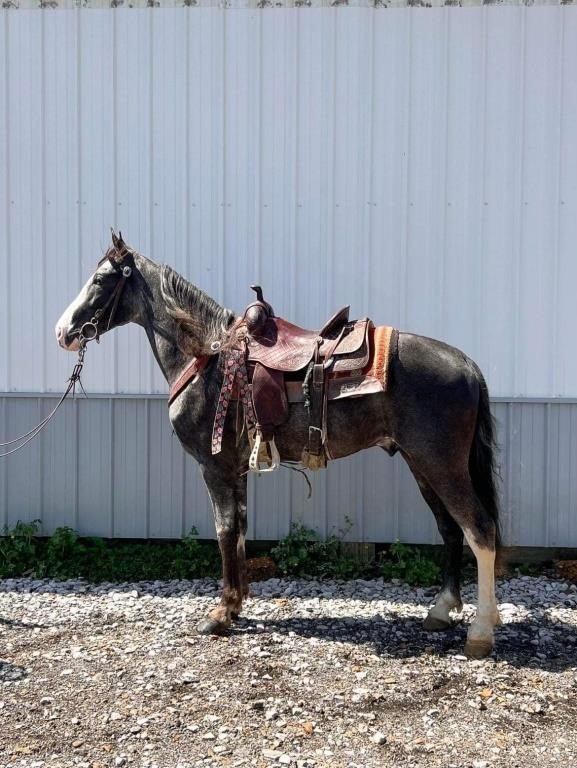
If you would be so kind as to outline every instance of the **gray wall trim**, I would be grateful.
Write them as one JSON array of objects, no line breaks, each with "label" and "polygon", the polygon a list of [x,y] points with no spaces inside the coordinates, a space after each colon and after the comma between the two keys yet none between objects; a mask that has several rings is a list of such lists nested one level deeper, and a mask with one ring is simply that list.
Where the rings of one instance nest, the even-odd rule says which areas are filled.
[{"label": "gray wall trim", "polygon": [[[186,455],[171,431],[164,397],[104,396],[68,400],[40,437],[15,456],[0,461],[0,528],[20,520],[42,519],[45,534],[64,524],[75,528],[83,534],[125,538],[179,538],[194,526],[202,537],[214,538],[214,526],[208,498],[196,463]],[[328,471],[312,475],[313,495],[309,501],[303,478],[281,468],[273,477],[250,478],[249,528],[252,539],[273,540],[285,536],[294,521],[303,522],[323,535],[339,532],[349,518],[353,524],[348,537],[351,541],[439,543],[433,516],[427,509],[408,470],[399,455],[391,459],[376,448],[330,464]],[[502,473],[501,516],[505,544],[512,546],[577,547],[577,401],[498,401],[492,403],[501,448],[498,458]],[[58,398],[46,395],[20,396],[0,396],[0,439],[11,439],[33,427],[53,408]]]}]

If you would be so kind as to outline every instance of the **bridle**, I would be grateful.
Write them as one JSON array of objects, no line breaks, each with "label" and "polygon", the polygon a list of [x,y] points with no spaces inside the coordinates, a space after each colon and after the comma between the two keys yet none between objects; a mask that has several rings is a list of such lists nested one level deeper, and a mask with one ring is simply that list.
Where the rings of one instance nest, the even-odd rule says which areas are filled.
[{"label": "bridle", "polygon": [[100,332],[98,326],[109,307],[111,307],[105,331],[110,329],[113,320],[116,313],[121,296],[127,281],[132,276],[132,269],[129,265],[121,266],[115,261],[108,251],[103,258],[98,263],[99,268],[107,259],[113,268],[120,276],[120,278],[108,300],[102,308],[96,310],[91,320],[83,324],[79,333],[79,339],[81,346],[89,341],[95,340],[99,343]]},{"label": "bridle", "polygon": [[67,382],[67,388],[54,408],[39,424],[26,433],[12,440],[0,444],[2,448],[13,445],[17,446],[0,454],[0,458],[10,455],[20,450],[38,435],[47,425],[70,393],[75,394],[77,384],[84,392],[80,377],[84,363],[84,359],[87,343],[93,340],[99,341],[99,324],[109,307],[111,308],[105,330],[109,330],[117,310],[121,296],[127,281],[132,274],[132,269],[129,265],[121,266],[116,262],[109,252],[99,261],[97,268],[107,259],[120,277],[111,295],[103,307],[96,310],[92,319],[81,327],[78,336],[79,343],[78,358],[72,373]]}]

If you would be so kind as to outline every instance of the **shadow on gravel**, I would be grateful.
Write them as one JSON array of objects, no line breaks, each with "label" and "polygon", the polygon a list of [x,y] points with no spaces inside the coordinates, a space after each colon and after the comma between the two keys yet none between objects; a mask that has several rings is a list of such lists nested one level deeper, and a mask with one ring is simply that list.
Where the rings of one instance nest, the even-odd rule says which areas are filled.
[{"label": "shadow on gravel", "polygon": [[0,683],[13,682],[26,678],[28,675],[25,668],[0,660]]},{"label": "shadow on gravel", "polygon": [[[450,656],[463,653],[469,623],[456,622],[453,627],[445,632],[435,633],[423,631],[421,619],[392,617],[356,618],[352,616],[340,616],[333,618],[294,618],[263,620],[260,628],[255,621],[241,618],[232,634],[254,633],[261,635],[276,631],[282,634],[293,633],[302,637],[361,645],[371,645],[377,655],[392,658],[411,658],[432,655]],[[496,661],[505,661],[514,667],[538,669],[542,671],[558,672],[577,667],[577,627],[560,622],[553,622],[542,616],[537,620],[526,619],[506,624],[496,630],[496,650],[492,657]]]},{"label": "shadow on gravel", "polygon": [[0,616],[0,628],[5,627],[12,629],[45,629],[47,626],[28,622],[22,622],[17,620],[11,619],[7,619]]}]

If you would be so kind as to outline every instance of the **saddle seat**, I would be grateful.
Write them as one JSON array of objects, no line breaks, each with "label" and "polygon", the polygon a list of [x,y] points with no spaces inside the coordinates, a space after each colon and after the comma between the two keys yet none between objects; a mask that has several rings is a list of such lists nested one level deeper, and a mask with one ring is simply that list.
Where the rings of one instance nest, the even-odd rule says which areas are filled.
[{"label": "saddle seat", "polygon": [[306,367],[311,361],[317,349],[322,353],[323,345],[326,349],[328,342],[334,339],[341,333],[349,318],[349,306],[345,306],[333,315],[319,331],[306,330],[280,317],[268,316],[256,331],[248,335],[247,341],[249,362],[259,363],[270,369],[287,373],[296,372]]}]

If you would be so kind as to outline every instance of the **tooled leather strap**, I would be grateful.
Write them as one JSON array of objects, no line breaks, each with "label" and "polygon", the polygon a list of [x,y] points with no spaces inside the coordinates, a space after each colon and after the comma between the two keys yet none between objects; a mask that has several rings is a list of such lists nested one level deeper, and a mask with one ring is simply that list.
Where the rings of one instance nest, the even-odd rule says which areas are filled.
[{"label": "tooled leather strap", "polygon": [[211,356],[205,356],[193,357],[189,364],[184,369],[180,375],[170,388],[168,403],[169,406],[197,375],[200,374],[207,364]]},{"label": "tooled leather strap", "polygon": [[218,454],[221,450],[226,416],[230,402],[236,390],[245,410],[245,420],[249,427],[253,427],[257,423],[253,405],[246,366],[246,350],[243,345],[243,349],[230,349],[225,356],[221,353],[224,365],[224,376],[213,425],[212,442],[212,454]]}]

